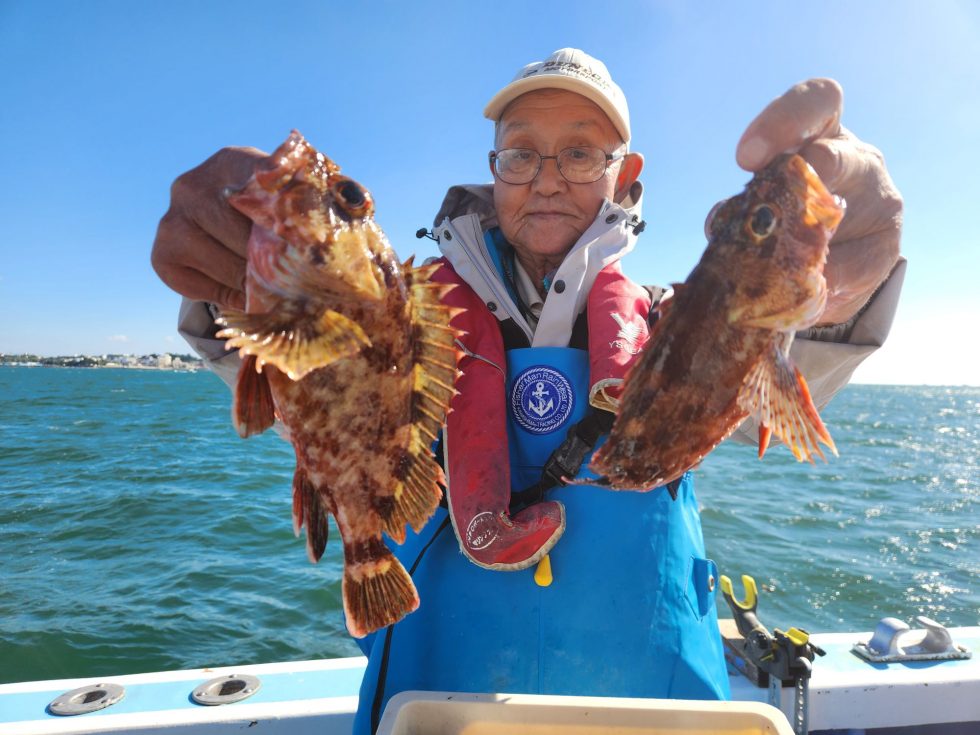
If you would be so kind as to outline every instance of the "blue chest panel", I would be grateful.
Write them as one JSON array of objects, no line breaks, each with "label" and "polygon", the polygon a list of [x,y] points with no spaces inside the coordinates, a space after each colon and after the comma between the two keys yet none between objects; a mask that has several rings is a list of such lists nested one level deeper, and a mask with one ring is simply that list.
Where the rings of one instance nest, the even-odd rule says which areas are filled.
[{"label": "blue chest panel", "polygon": [[589,363],[586,351],[564,348],[526,348],[507,351],[506,393],[508,404],[508,432],[512,477],[512,489],[520,490],[540,479],[541,468],[550,455],[563,441],[569,428],[582,419],[588,411]]}]

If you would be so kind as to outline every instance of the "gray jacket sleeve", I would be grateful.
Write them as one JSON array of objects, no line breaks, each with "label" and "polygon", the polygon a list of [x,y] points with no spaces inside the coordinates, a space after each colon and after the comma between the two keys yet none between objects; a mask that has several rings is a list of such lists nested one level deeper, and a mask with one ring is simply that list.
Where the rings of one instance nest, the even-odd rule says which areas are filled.
[{"label": "gray jacket sleeve", "polygon": [[207,303],[185,299],[181,303],[178,319],[178,332],[188,343],[195,353],[200,356],[208,368],[219,376],[232,390],[236,383],[238,371],[241,361],[236,351],[226,351],[225,341],[215,337],[218,328],[215,322],[216,315]]},{"label": "gray jacket sleeve", "polygon": [[[826,406],[837,392],[847,384],[858,365],[884,343],[892,325],[908,262],[901,257],[888,277],[861,311],[845,324],[812,328],[798,333],[791,347],[790,355],[805,377],[815,404],[819,410]],[[738,427],[731,438],[736,442],[757,444],[759,423],[750,417]]]}]

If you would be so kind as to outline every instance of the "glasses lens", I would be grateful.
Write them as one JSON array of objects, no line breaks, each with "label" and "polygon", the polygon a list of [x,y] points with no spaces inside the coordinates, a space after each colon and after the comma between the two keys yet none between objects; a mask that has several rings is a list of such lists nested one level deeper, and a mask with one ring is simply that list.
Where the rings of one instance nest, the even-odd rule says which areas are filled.
[{"label": "glasses lens", "polygon": [[562,150],[559,155],[557,163],[561,172],[568,181],[575,183],[591,183],[601,178],[606,169],[606,155],[604,151],[595,147],[573,147]]},{"label": "glasses lens", "polygon": [[541,163],[540,155],[531,149],[504,149],[496,153],[495,160],[495,170],[498,177],[504,182],[514,184],[521,184],[530,182],[536,175]]}]

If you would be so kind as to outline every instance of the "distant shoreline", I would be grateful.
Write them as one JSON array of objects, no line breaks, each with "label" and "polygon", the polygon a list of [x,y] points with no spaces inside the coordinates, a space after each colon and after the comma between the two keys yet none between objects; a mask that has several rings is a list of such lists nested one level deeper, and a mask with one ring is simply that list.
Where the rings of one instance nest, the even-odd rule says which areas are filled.
[{"label": "distant shoreline", "polygon": [[46,357],[28,353],[0,354],[0,366],[37,367],[94,368],[143,369],[193,372],[204,368],[204,362],[195,356],[186,354],[154,353],[147,355],[115,354],[93,355],[74,355]]},{"label": "distant shoreline", "polygon": [[175,372],[195,372],[206,369],[201,362],[189,365],[185,365],[178,367],[164,367],[148,365],[133,365],[111,364],[89,365],[54,364],[45,364],[33,362],[0,362],[0,368],[11,367],[45,368],[64,369],[94,369],[153,370]]}]

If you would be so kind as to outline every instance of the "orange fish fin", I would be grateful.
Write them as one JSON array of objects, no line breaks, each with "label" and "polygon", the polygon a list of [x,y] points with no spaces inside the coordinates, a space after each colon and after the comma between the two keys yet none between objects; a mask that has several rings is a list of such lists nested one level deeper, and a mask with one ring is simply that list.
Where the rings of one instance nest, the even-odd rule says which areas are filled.
[{"label": "orange fish fin", "polygon": [[[813,461],[814,454],[825,460],[818,443],[823,442],[837,457],[837,449],[813,402],[804,377],[778,345],[774,342],[768,355],[763,357],[748,374],[739,395],[739,406],[755,415],[762,425],[775,434],[788,446],[798,461]],[[760,451],[762,446],[760,433]]]},{"label": "orange fish fin", "polygon": [[419,597],[410,576],[379,538],[356,544],[358,556],[354,558],[351,548],[345,544],[345,572],[343,582],[343,601],[348,630],[352,636],[359,638],[398,621],[418,607]]},{"label": "orange fish fin", "polygon": [[271,364],[285,373],[293,380],[299,380],[311,371],[357,353],[371,342],[359,325],[338,312],[329,309],[309,312],[305,305],[290,306],[285,304],[275,310],[264,314],[247,314],[239,312],[225,312],[218,321],[224,328],[216,335],[227,340],[228,349],[238,348],[241,356],[255,355],[256,359],[259,372],[264,364]]},{"label": "orange fish fin", "polygon": [[306,545],[308,558],[314,563],[318,562],[324,553],[329,533],[328,518],[328,509],[325,505],[320,491],[315,488],[302,468],[298,467],[293,477],[293,533],[298,536],[301,528],[306,528]]},{"label": "orange fish fin", "polygon": [[261,433],[273,425],[275,420],[275,408],[267,376],[259,372],[255,356],[248,355],[244,360],[239,370],[233,398],[232,415],[233,423],[239,435],[243,438]]},{"label": "orange fish fin", "polygon": [[763,458],[771,440],[772,430],[769,426],[760,423],[759,427],[758,450],[758,454],[759,460]]}]

